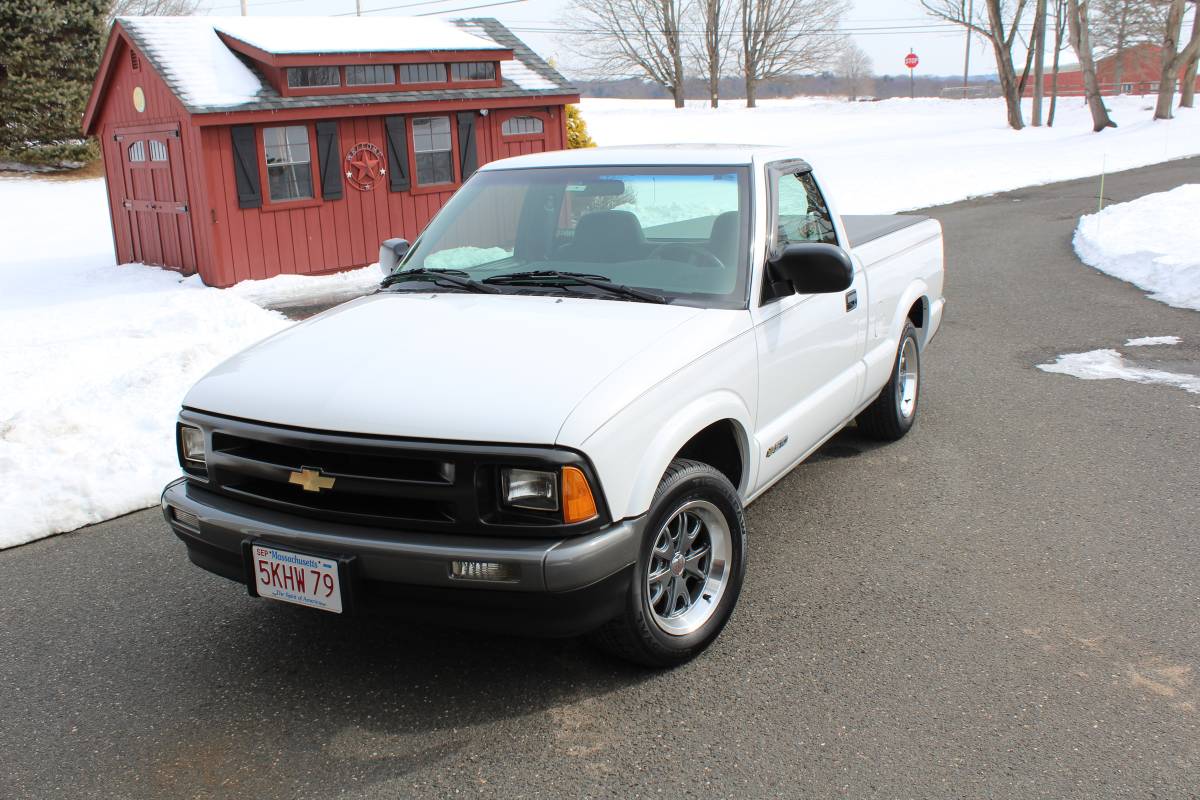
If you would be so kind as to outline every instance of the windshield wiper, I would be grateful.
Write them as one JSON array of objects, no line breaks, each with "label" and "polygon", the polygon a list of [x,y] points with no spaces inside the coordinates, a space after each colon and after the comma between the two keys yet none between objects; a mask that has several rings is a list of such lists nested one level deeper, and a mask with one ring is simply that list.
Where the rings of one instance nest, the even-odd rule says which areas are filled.
[{"label": "windshield wiper", "polygon": [[563,287],[568,289],[572,284],[588,286],[630,299],[660,304],[665,304],[669,301],[663,296],[620,284],[613,283],[610,278],[600,275],[552,270],[537,270],[512,273],[489,277],[484,280],[484,284]]},{"label": "windshield wiper", "polygon": [[449,284],[476,293],[500,293],[499,289],[470,278],[466,272],[461,270],[416,268],[390,274],[383,279],[380,285],[381,289],[412,280],[422,280],[439,285]]}]

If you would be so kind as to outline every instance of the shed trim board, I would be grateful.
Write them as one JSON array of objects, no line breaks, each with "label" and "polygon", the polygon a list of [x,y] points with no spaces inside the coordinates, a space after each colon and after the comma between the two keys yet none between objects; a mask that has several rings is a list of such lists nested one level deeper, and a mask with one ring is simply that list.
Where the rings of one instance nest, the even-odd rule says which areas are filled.
[{"label": "shed trim board", "polygon": [[[567,147],[565,104],[578,102],[578,91],[493,19],[455,21],[464,31],[496,41],[496,49],[381,53],[264,54],[277,65],[255,62],[240,40],[233,71],[255,75],[255,95],[233,106],[196,105],[195,97],[233,98],[219,73],[205,83],[204,64],[190,62],[206,51],[172,34],[181,47],[150,49],[172,22],[121,18],[114,24],[85,114],[84,131],[100,138],[115,251],[119,261],[152,263],[188,274],[198,272],[207,285],[220,286],[282,274],[319,274],[368,265],[376,260],[379,241],[397,236],[414,240],[435,213],[479,166],[499,158]],[[416,85],[396,83],[332,93],[276,91],[267,73],[290,66],[469,62],[486,61],[497,64],[495,80]],[[444,117],[447,123],[432,123],[450,143],[444,157],[417,159],[413,118]],[[450,183],[421,184],[421,175],[445,167],[449,160]],[[541,121],[520,126],[521,133],[503,134],[505,120],[525,116]],[[182,18],[187,31],[205,30],[204,18]],[[273,132],[271,155],[266,144],[269,128],[304,128],[304,132]],[[509,63],[522,69],[515,81],[503,73]]]}]

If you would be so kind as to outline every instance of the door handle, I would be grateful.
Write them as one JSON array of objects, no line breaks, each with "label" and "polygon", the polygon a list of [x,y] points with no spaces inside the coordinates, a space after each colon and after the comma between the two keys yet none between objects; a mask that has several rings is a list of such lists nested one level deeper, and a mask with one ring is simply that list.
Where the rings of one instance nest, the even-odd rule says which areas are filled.
[{"label": "door handle", "polygon": [[847,312],[851,311],[857,308],[858,304],[857,291],[852,289],[846,293],[845,297],[846,309]]}]

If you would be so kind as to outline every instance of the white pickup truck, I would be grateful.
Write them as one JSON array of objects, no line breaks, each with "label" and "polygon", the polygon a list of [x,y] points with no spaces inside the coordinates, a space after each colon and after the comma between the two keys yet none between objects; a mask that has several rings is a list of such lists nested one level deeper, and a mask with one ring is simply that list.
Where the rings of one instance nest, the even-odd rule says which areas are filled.
[{"label": "white pickup truck", "polygon": [[707,647],[725,626],[739,595],[748,560],[743,508],[852,420],[866,436],[896,440],[912,427],[919,407],[922,351],[939,328],[944,304],[942,235],[938,222],[916,216],[840,217],[832,194],[791,148],[738,146],[574,149],[489,163],[468,181],[413,244],[393,239],[381,247],[382,288],[266,339],[216,368],[188,393],[179,419],[177,445],[184,476],[165,487],[162,510],[195,564],[245,584],[250,594],[335,612],[384,608],[424,620],[559,635],[588,634],[622,657],[657,667],[681,663]]}]

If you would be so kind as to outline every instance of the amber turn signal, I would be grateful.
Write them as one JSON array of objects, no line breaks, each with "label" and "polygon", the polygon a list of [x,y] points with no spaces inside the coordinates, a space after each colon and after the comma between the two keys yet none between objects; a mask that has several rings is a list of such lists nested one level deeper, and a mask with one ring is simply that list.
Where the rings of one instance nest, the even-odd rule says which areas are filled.
[{"label": "amber turn signal", "polygon": [[583,472],[576,467],[567,466],[562,468],[561,488],[563,505],[563,521],[567,524],[582,522],[596,517],[598,513],[595,501],[591,489]]}]

